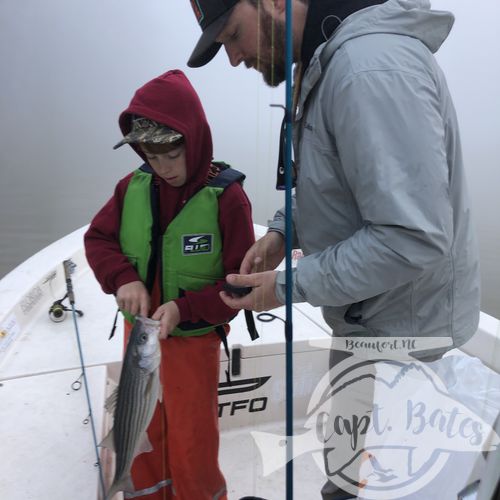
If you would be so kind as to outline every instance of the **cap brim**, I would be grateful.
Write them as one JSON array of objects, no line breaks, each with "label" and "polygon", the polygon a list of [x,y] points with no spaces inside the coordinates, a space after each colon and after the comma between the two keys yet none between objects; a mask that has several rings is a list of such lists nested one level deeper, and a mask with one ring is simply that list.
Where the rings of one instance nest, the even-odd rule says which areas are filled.
[{"label": "cap brim", "polygon": [[133,131],[126,135],[121,141],[116,144],[113,148],[115,150],[124,145],[125,144],[146,143],[157,144],[170,144],[182,138],[182,134],[172,130],[170,135],[162,138],[162,140],[154,139],[154,133],[152,136],[150,133],[149,137],[140,131],[135,132]]},{"label": "cap brim", "polygon": [[187,65],[194,68],[203,66],[212,60],[220,49],[221,44],[214,41],[223,29],[234,7],[233,7],[208,26],[203,32],[188,61]]},{"label": "cap brim", "polygon": [[123,139],[119,142],[114,146],[113,145],[113,150],[115,150],[124,145],[125,143],[126,145],[129,141],[127,139]]}]

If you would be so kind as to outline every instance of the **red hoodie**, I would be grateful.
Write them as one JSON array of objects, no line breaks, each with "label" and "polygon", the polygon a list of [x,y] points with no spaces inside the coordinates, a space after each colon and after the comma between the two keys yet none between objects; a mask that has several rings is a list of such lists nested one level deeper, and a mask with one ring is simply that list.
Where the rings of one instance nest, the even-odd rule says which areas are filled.
[{"label": "red hoodie", "polygon": [[[120,115],[119,123],[124,136],[131,130],[131,115],[139,115],[159,122],[183,134],[186,147],[187,181],[182,187],[172,187],[155,174],[153,180],[160,188],[160,220],[162,233],[190,197],[206,184],[212,158],[212,146],[211,133],[199,98],[185,75],[180,70],[172,70],[150,81],[136,92],[128,108]],[[136,270],[122,253],[119,241],[120,223],[124,198],[132,173],[119,181],[111,198],[97,214],[92,221],[84,239],[87,259],[105,293],[116,293],[120,286],[140,279]],[[226,189],[219,199],[219,224],[223,240],[223,263],[226,274],[237,272],[244,255],[254,241],[250,203],[239,183],[234,183]],[[223,287],[222,281],[196,292],[187,292],[185,296],[175,300],[179,308],[181,321],[197,322],[202,319],[214,324],[226,321],[234,315],[234,311],[226,306],[220,299],[218,293]],[[145,162],[145,156],[135,145],[131,145]],[[153,303],[151,313],[161,304]]]}]

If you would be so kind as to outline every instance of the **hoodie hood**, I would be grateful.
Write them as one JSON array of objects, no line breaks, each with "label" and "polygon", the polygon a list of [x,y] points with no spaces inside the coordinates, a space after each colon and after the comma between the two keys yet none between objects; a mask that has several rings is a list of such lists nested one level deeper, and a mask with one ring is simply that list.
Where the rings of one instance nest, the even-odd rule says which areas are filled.
[{"label": "hoodie hood", "polygon": [[331,49],[335,50],[348,40],[357,37],[369,34],[382,33],[389,33],[409,36],[418,39],[427,46],[430,51],[435,54],[451,31],[454,21],[454,16],[450,12],[431,10],[429,0],[389,0],[385,3],[358,11],[346,18],[334,33],[332,41],[334,45]]},{"label": "hoodie hood", "polygon": [[[177,194],[181,194],[182,201],[186,201],[205,184],[213,155],[213,149],[210,129],[199,97],[189,81],[181,70],[171,70],[153,79],[137,90],[126,110],[122,112],[119,118],[119,125],[124,136],[131,131],[131,115],[139,115],[153,120],[181,133],[184,137],[186,150],[186,159],[187,179],[185,184],[178,188],[167,186]],[[135,143],[130,145],[146,164],[147,159]]]}]

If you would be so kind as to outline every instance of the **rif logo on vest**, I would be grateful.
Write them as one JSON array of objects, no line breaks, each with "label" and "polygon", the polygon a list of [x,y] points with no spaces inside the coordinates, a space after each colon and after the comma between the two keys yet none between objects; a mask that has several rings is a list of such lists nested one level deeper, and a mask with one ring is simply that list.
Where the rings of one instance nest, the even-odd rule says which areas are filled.
[{"label": "rif logo on vest", "polygon": [[193,11],[199,24],[201,24],[205,16],[197,0],[190,0]]},{"label": "rif logo on vest", "polygon": [[212,253],[212,244],[213,234],[198,234],[196,235],[183,235],[183,255],[192,255],[207,254]]}]

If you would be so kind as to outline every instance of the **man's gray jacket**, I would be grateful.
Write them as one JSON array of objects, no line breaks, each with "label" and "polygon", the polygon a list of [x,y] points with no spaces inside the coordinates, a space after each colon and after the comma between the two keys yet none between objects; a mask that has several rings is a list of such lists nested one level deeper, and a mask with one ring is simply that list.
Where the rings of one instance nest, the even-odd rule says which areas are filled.
[{"label": "man's gray jacket", "polygon": [[[302,249],[304,256],[293,271],[293,301],[322,306],[324,317],[336,336],[355,334],[375,336],[428,336],[451,337],[455,346],[462,344],[476,331],[479,317],[480,289],[478,256],[466,186],[456,114],[444,77],[433,56],[448,35],[454,20],[450,13],[431,10],[427,0],[390,0],[385,3],[358,11],[345,19],[328,41],[318,47],[303,78],[294,131],[294,145],[298,174],[293,213],[294,246]],[[282,209],[269,224],[269,229],[284,232],[284,213]],[[285,272],[279,272],[276,289],[279,300],[285,301]]]}]

